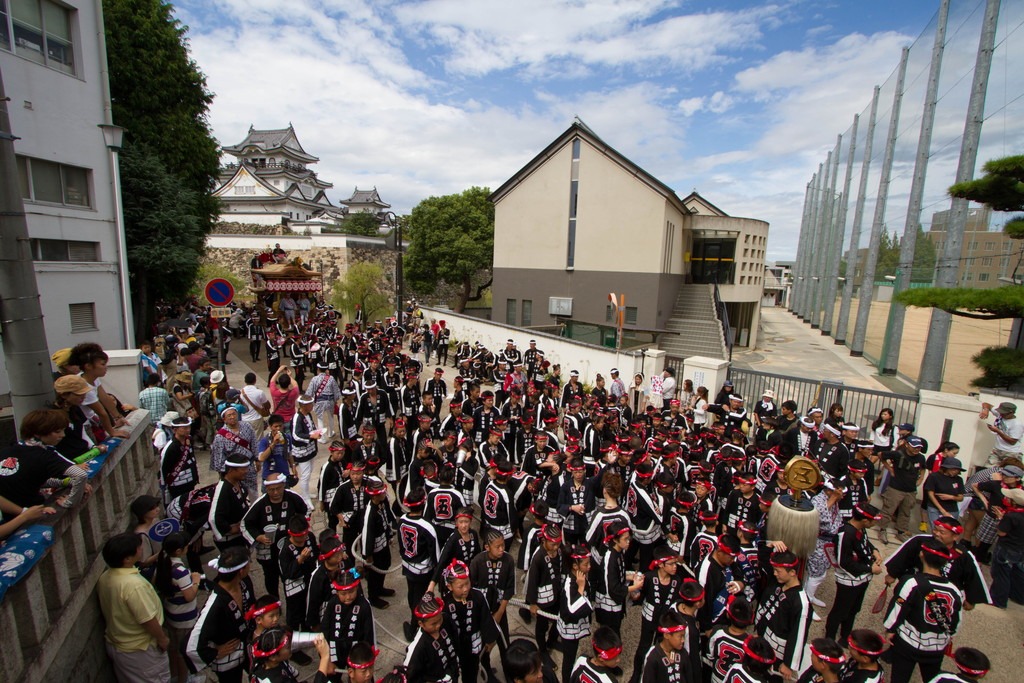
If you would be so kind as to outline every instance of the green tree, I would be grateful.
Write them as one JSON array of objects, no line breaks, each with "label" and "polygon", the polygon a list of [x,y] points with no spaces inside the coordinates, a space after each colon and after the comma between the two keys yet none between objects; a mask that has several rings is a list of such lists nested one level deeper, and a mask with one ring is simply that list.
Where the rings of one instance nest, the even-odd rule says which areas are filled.
[{"label": "green tree", "polygon": [[383,317],[393,309],[393,303],[390,298],[391,276],[385,273],[381,264],[374,262],[358,262],[351,265],[343,279],[335,284],[332,300],[337,309],[347,314],[349,320],[354,319],[358,306],[363,312],[363,320],[371,320]]},{"label": "green tree", "polygon": [[487,198],[490,193],[489,188],[471,187],[462,193],[428,198],[422,201],[413,209],[409,218],[407,236],[409,244],[404,263],[406,279],[414,290],[425,295],[431,294],[443,283],[458,288],[452,309],[461,313],[469,301],[479,300],[492,281],[494,226],[494,206]]},{"label": "green tree", "polygon": [[199,298],[204,295],[205,286],[208,281],[215,278],[222,278],[228,280],[234,287],[236,291],[236,300],[241,298],[240,294],[245,291],[248,284],[245,279],[238,276],[228,268],[214,263],[206,262],[201,265],[192,286],[189,291],[189,295]]},{"label": "green tree", "polygon": [[121,164],[127,250],[127,254],[137,320],[141,322],[152,310],[151,303],[160,298],[179,298],[186,293],[200,269],[197,255],[202,252],[206,232],[200,219],[191,209],[195,202],[195,193],[186,187],[181,178],[171,173],[157,156],[140,143],[124,148],[121,154]]},{"label": "green tree", "polygon": [[936,258],[936,251],[934,243],[928,238],[920,225],[918,225],[913,264],[911,270],[911,281],[932,283],[934,277]]},{"label": "green tree", "polygon": [[[1024,287],[1012,285],[993,289],[947,288],[927,288],[907,290],[898,295],[897,300],[907,306],[939,308],[957,316],[978,319],[999,319],[1024,317]],[[951,186],[948,193],[953,197],[970,200],[986,205],[997,211],[1024,211],[1024,156],[1017,155],[988,161],[984,166],[984,175],[980,178]],[[1024,348],[988,347],[972,358],[982,371],[983,375],[972,382],[978,387],[1008,387],[1019,383],[1024,376]],[[1003,232],[1015,240],[1024,239],[1024,216],[1017,215],[1004,225]]]},{"label": "green tree", "polygon": [[879,255],[876,264],[875,279],[879,280],[887,276],[894,276],[899,262],[899,240],[894,234],[890,234],[887,228],[883,227],[880,237],[880,242]]},{"label": "green tree", "polygon": [[359,235],[377,236],[382,223],[376,214],[369,212],[359,212],[357,213],[348,215],[340,225],[341,232],[348,234]]},{"label": "green tree", "polygon": [[[127,243],[137,334],[143,335],[153,314],[151,302],[158,296],[181,296],[195,279],[207,235],[213,227],[219,212],[219,203],[212,195],[219,169],[219,146],[211,133],[207,116],[214,95],[207,88],[205,77],[189,55],[185,28],[173,15],[173,6],[161,0],[103,0],[114,124],[126,128],[122,155],[122,178]],[[160,198],[148,194],[135,196],[128,187],[171,189],[181,204],[173,211],[165,210],[154,216],[149,212],[153,202],[164,203]],[[168,278],[168,270],[158,265],[150,271],[150,252],[173,256],[175,278]],[[132,177],[130,173],[155,171],[158,166],[162,172],[157,179]]]}]

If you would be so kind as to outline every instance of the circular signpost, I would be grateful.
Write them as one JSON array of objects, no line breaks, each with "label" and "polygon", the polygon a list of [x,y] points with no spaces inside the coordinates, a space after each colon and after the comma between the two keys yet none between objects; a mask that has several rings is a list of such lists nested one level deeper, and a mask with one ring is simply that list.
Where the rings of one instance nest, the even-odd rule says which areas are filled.
[{"label": "circular signpost", "polygon": [[231,303],[235,293],[234,287],[228,280],[221,278],[214,278],[207,282],[204,292],[206,298],[211,305],[221,307],[226,306]]}]

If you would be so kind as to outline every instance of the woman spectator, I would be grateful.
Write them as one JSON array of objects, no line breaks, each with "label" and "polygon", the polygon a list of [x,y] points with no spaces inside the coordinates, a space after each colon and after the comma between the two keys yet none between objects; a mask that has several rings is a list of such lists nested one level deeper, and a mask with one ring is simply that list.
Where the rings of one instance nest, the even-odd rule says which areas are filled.
[{"label": "woman spectator", "polygon": [[165,623],[170,641],[168,652],[172,681],[179,683],[187,683],[188,670],[182,655],[181,651],[198,616],[196,599],[202,577],[198,572],[190,572],[184,560],[189,542],[189,533],[178,530],[165,538],[156,567],[155,586],[163,601]]},{"label": "woman spectator", "polygon": [[633,384],[628,388],[629,404],[634,416],[642,414],[646,408],[646,397],[647,393],[644,387],[644,375],[641,373],[635,373],[633,380]]},{"label": "woman spectator", "polygon": [[895,429],[894,420],[894,414],[892,408],[883,408],[871,426],[871,436],[874,448],[876,454],[893,450],[895,445],[894,440]]},{"label": "woman spectator", "polygon": [[148,580],[152,581],[155,574],[156,564],[162,547],[160,542],[154,541],[148,532],[160,517],[161,509],[161,500],[155,496],[143,495],[133,500],[129,508],[136,524],[134,532],[140,539],[142,546],[142,559],[136,564],[140,571]]},{"label": "woman spectator", "polygon": [[698,386],[693,400],[692,419],[693,430],[696,431],[707,424],[708,420],[709,390],[704,386]]},{"label": "woman spectator", "polygon": [[273,414],[280,415],[286,424],[290,424],[296,410],[296,402],[300,393],[298,387],[292,380],[290,367],[281,366],[271,379],[269,388],[272,402],[274,407]]},{"label": "woman spectator", "polygon": [[964,525],[963,540],[968,543],[972,542],[975,533],[986,514],[986,506],[982,496],[975,492],[975,486],[993,480],[1001,480],[1002,476],[1000,472],[1002,468],[1011,466],[1022,467],[1022,461],[1017,458],[1004,458],[998,465],[976,471],[965,483],[965,495],[971,498],[964,519]]},{"label": "woman spectator", "polygon": [[845,422],[844,415],[844,409],[842,405],[838,403],[832,403],[829,408],[825,420],[825,424],[830,425],[838,429],[842,430],[842,426]]},{"label": "woman spectator", "polygon": [[[91,430],[87,428],[89,421],[81,407],[90,388],[87,382],[77,375],[67,375],[55,380],[54,387],[56,398],[53,407],[67,415],[68,424],[63,437],[55,446],[56,450],[66,458],[73,459],[92,449],[94,445]],[[102,453],[106,450],[106,446],[102,445],[98,447]]]},{"label": "woman spectator", "polygon": [[[15,505],[25,508],[43,504],[46,500],[39,489],[44,488],[59,489],[70,484],[70,493],[59,497],[55,504],[69,509],[92,490],[87,483],[87,471],[60,455],[53,447],[64,438],[68,422],[66,414],[56,409],[42,409],[29,412],[22,420],[20,432],[23,440],[0,451],[0,495]],[[11,513],[5,512],[5,518],[13,517]]]},{"label": "woman spectator", "polygon": [[210,469],[220,473],[225,472],[225,462],[229,459],[244,459],[251,463],[245,477],[244,484],[248,495],[255,497],[258,491],[255,465],[257,440],[255,433],[250,425],[240,421],[238,408],[231,404],[224,404],[220,416],[223,421],[223,426],[217,430],[211,449]]}]

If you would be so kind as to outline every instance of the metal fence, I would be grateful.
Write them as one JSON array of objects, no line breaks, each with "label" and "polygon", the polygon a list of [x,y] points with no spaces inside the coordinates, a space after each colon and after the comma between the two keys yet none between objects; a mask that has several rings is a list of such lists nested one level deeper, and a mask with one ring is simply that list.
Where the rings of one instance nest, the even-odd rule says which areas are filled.
[{"label": "metal fence", "polygon": [[903,394],[879,391],[849,386],[839,381],[803,378],[731,367],[729,371],[729,378],[733,381],[735,390],[747,399],[748,409],[752,409],[754,402],[762,398],[764,390],[773,389],[779,403],[790,399],[797,403],[799,414],[804,415],[810,407],[817,406],[827,411],[834,402],[843,405],[845,419],[861,426],[861,435],[865,437],[870,433],[870,425],[884,407],[893,410],[895,423],[915,422],[919,397],[915,394]]}]

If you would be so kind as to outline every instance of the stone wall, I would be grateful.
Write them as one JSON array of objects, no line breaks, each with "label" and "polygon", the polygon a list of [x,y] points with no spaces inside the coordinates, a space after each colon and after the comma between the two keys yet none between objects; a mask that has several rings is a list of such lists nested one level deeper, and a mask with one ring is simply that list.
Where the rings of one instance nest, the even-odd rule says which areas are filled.
[{"label": "stone wall", "polygon": [[219,234],[242,234],[265,235],[271,236],[278,235],[283,235],[287,229],[285,225],[264,225],[248,223],[228,222],[218,222],[214,229],[214,233]]}]

